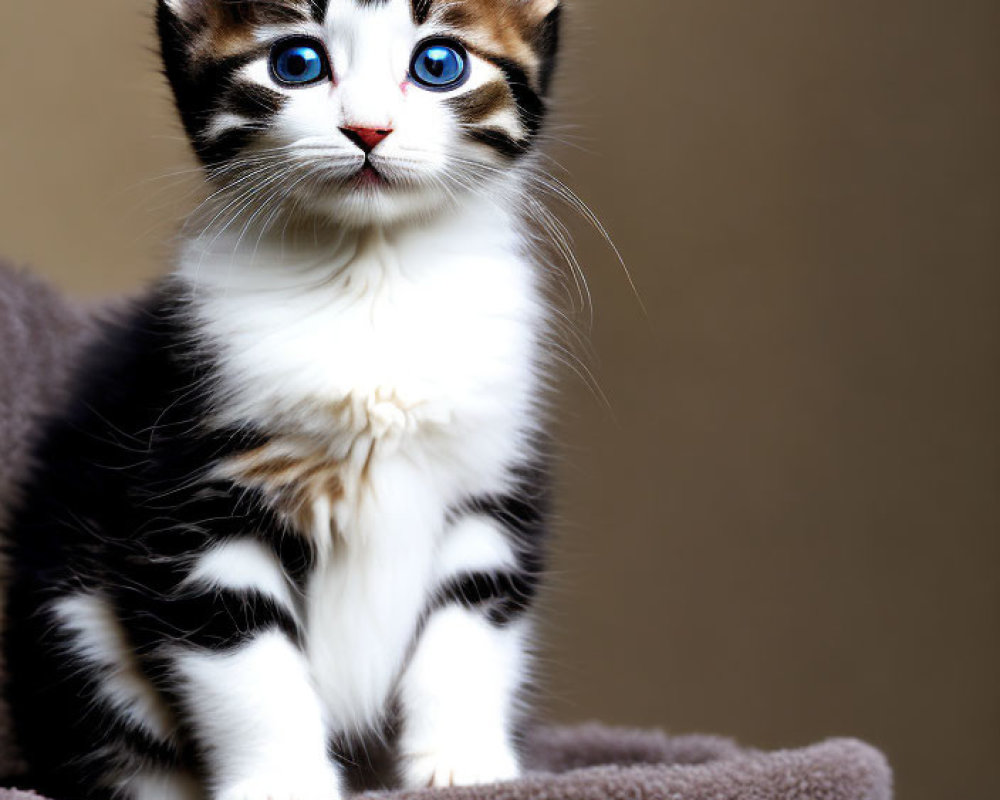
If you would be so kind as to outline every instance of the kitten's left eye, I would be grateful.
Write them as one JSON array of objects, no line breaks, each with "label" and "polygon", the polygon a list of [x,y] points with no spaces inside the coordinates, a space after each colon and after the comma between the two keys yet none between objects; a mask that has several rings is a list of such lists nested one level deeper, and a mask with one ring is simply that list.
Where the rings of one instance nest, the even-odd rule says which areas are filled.
[{"label": "kitten's left eye", "polygon": [[323,46],[318,41],[298,39],[296,40],[280,42],[272,49],[270,62],[272,74],[277,81],[283,84],[297,86],[314,83],[329,76],[329,71]]},{"label": "kitten's left eye", "polygon": [[469,60],[465,48],[455,40],[443,38],[422,41],[415,49],[410,68],[410,78],[417,84],[426,89],[437,91],[446,91],[456,89],[469,78]]}]

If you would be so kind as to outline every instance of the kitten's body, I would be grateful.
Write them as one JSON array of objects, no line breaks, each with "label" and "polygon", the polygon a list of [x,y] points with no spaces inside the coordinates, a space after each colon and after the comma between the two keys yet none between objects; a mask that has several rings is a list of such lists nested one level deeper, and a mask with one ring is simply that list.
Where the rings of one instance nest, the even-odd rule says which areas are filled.
[{"label": "kitten's body", "polygon": [[[499,780],[517,775],[518,699],[527,677],[530,610],[543,560],[545,480],[539,414],[545,310],[518,216],[522,177],[513,164],[492,178],[493,192],[470,192],[433,213],[409,214],[416,189],[395,195],[333,198],[351,224],[287,208],[280,228],[266,218],[213,230],[184,244],[178,270],[95,345],[81,369],[73,407],[51,425],[38,454],[39,465],[10,528],[11,582],[6,650],[11,678],[9,695],[34,786],[60,799],[120,797],[135,800],[331,800],[350,785],[434,785]],[[207,164],[227,126],[248,137],[224,102],[208,117],[184,106],[186,79],[167,61],[188,127]],[[403,0],[380,4],[338,0],[322,11],[342,25],[353,7],[363,26],[380,17],[401,24]],[[217,0],[173,0],[160,8],[165,47],[176,46],[177,14],[207,14]],[[275,13],[299,13],[290,1],[212,12],[243,23],[250,7],[260,37]],[[513,125],[494,88],[491,133],[476,146],[511,150],[496,125]],[[431,3],[413,5],[415,35],[434,14]],[[511,103],[529,90],[520,71],[509,89]],[[219,61],[261,78],[254,62]],[[193,42],[202,18],[182,18]],[[499,0],[524,12],[531,0]],[[365,203],[374,219],[359,225]]]},{"label": "kitten's body", "polygon": [[[85,731],[126,724],[123,741],[143,729],[160,744],[176,745],[176,718],[131,651],[136,636],[193,638],[210,652],[184,660],[182,679],[196,684],[190,713],[212,716],[203,746],[244,748],[246,730],[259,727],[264,746],[275,731],[295,755],[325,726],[324,738],[381,735],[397,704],[408,702],[406,681],[434,683],[437,698],[418,701],[447,716],[452,741],[396,744],[401,767],[429,781],[439,769],[490,779],[513,775],[513,707],[507,702],[525,676],[524,625],[516,611],[533,595],[540,553],[534,418],[539,310],[533,279],[509,230],[494,218],[472,241],[494,240],[489,258],[451,238],[451,252],[426,252],[434,237],[426,226],[393,240],[366,237],[297,254],[283,274],[255,267],[271,256],[269,243],[214,261],[212,254],[187,254],[194,274],[175,279],[139,311],[130,328],[110,334],[115,358],[82,385],[74,419],[56,429],[39,458],[47,465],[32,490],[44,500],[22,512],[11,613],[12,696],[24,727],[41,785],[81,746],[75,736],[62,736],[53,719],[78,720]],[[259,664],[224,665],[238,633],[226,630],[228,613],[205,595],[211,588],[233,593],[226,603],[242,605],[250,591],[271,605],[237,627],[289,626],[303,642],[303,658],[267,636]],[[58,634],[69,674],[103,662],[111,669],[93,689],[66,684],[73,697],[45,691],[50,673],[36,661],[35,643],[48,635],[53,616],[64,623]],[[188,604],[179,630],[156,631],[156,621],[129,615],[157,617],[166,598],[139,596],[160,584]],[[303,670],[316,698],[283,697],[287,669]],[[450,600],[491,605],[493,623],[476,613],[442,614],[438,606]],[[245,697],[247,718],[234,718],[212,694],[231,690]],[[146,775],[164,768],[147,752],[134,759],[123,744],[120,751]],[[439,651],[420,650],[427,624],[441,642]],[[41,582],[23,568],[37,560],[48,570]],[[240,268],[244,287],[228,286],[222,276]],[[269,695],[282,700],[274,710],[258,705]],[[90,693],[117,698],[105,710]],[[49,606],[52,614],[29,619],[30,610]],[[195,330],[201,335],[196,356],[188,348]],[[79,525],[51,530],[67,515]],[[119,342],[132,338],[133,349],[123,354]],[[267,754],[246,752],[250,765]],[[144,589],[119,584],[136,578]]]}]

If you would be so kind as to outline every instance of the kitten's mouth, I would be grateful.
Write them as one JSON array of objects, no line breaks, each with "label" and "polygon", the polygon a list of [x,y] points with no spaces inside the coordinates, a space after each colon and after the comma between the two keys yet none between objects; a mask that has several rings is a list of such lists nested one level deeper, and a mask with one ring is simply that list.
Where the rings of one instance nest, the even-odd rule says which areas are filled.
[{"label": "kitten's mouth", "polygon": [[359,187],[379,187],[388,185],[388,180],[370,161],[366,159],[365,163],[355,175],[353,179],[354,184]]}]

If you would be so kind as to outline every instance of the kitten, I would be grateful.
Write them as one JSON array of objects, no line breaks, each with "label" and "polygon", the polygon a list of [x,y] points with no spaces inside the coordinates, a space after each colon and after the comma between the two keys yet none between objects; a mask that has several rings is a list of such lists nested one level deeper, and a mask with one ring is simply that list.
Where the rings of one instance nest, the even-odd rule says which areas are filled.
[{"label": "kitten", "polygon": [[528,675],[531,613],[544,561],[546,481],[541,412],[548,315],[522,216],[557,45],[559,0],[160,0],[157,17],[166,74],[212,193],[188,224],[175,271],[103,335],[80,366],[73,407],[50,424],[6,537],[12,569],[5,648],[10,674],[9,698],[34,787],[58,798],[150,800],[333,800],[362,785],[419,787],[497,781],[519,775],[520,698]]}]

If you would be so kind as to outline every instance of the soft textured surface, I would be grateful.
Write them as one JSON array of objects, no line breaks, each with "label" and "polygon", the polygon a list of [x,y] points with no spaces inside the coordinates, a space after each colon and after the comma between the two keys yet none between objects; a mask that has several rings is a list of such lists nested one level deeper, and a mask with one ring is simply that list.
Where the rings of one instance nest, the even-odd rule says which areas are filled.
[{"label": "soft textured surface", "polygon": [[[572,728],[541,729],[534,736],[542,755],[534,773],[517,782],[487,786],[371,794],[372,800],[891,800],[891,773],[882,754],[864,743],[848,739],[833,740],[807,748],[769,753],[742,752],[727,740],[710,737],[667,737],[660,733],[619,730],[593,725]],[[39,796],[32,793],[0,790],[0,800],[28,800]]]},{"label": "soft textured surface", "polygon": [[[596,724],[572,728],[542,728],[533,733],[529,742],[531,776],[506,785],[390,793],[374,797],[409,800],[888,800],[892,797],[891,772],[882,754],[864,743],[848,739],[833,740],[802,749],[767,753],[743,749],[728,739],[708,736],[669,737],[661,733],[608,728]],[[30,446],[41,419],[64,397],[67,375],[92,329],[93,313],[69,302],[34,278],[0,265],[0,453],[0,524],[29,463]],[[0,774],[11,775],[17,766],[0,708]],[[0,790],[0,800],[38,800],[34,793]]]}]

